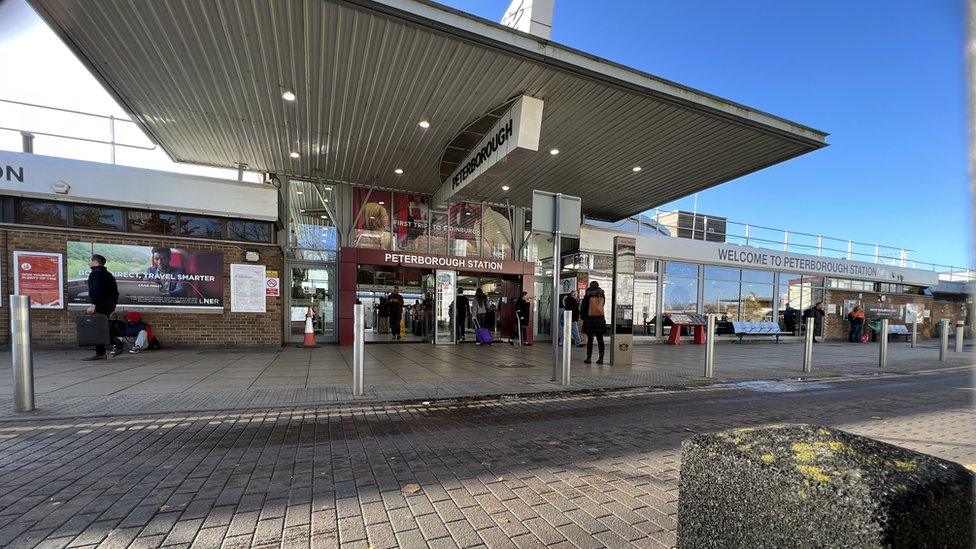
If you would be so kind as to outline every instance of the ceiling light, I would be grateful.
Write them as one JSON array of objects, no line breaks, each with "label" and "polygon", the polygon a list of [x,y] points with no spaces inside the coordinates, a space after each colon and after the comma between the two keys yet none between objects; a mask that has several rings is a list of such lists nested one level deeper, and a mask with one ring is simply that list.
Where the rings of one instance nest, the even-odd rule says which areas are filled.
[{"label": "ceiling light", "polygon": [[383,201],[379,201],[378,203],[379,205],[383,205],[386,203]]},{"label": "ceiling light", "polygon": [[508,185],[503,185],[502,188],[503,191],[507,191],[511,189],[510,188]]},{"label": "ceiling light", "polygon": [[293,151],[288,155],[292,158],[296,158],[294,159],[300,158],[300,153]]},{"label": "ceiling light", "polygon": [[304,209],[300,209],[300,213],[305,213],[306,210]]},{"label": "ceiling light", "polygon": [[320,218],[322,219],[326,219],[329,218],[325,215],[320,215]]},{"label": "ceiling light", "polygon": [[420,128],[426,129],[430,127],[430,122],[426,120],[421,120],[418,124]]},{"label": "ceiling light", "polygon": [[554,156],[559,154],[559,149],[555,148],[554,148],[549,151],[551,156],[552,155]]},{"label": "ceiling light", "polygon": [[394,171],[394,173],[398,175],[402,175],[404,172],[405,171],[401,168],[396,168]]},{"label": "ceiling light", "polygon": [[303,193],[305,192],[298,190],[300,191],[296,191],[296,194],[301,195],[305,194]]},{"label": "ceiling light", "polygon": [[297,98],[296,94],[293,91],[289,90],[285,90],[282,94],[282,99],[283,99],[290,102],[295,101]]},{"label": "ceiling light", "polygon": [[633,172],[640,172],[642,169],[642,167],[640,166],[634,166],[632,169]]}]

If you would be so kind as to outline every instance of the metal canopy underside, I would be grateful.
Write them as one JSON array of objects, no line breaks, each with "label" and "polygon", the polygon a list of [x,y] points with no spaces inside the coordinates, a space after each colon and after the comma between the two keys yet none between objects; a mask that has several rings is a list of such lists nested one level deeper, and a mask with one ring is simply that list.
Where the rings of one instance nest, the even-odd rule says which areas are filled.
[{"label": "metal canopy underside", "polygon": [[[252,169],[301,177],[322,178],[431,194],[439,188],[441,155],[461,130],[519,93],[545,100],[540,150],[504,174],[507,194],[497,184],[479,191],[484,200],[530,206],[532,188],[581,196],[585,213],[594,218],[619,219],[825,146],[827,134],[431,3],[408,0],[239,0],[133,2],[126,0],[28,0],[145,130],[176,161],[228,167],[244,162]],[[283,89],[294,89],[299,99],[291,104],[280,99]],[[422,118],[432,123],[426,131],[417,126]],[[290,150],[300,152],[300,159],[289,158]]]}]

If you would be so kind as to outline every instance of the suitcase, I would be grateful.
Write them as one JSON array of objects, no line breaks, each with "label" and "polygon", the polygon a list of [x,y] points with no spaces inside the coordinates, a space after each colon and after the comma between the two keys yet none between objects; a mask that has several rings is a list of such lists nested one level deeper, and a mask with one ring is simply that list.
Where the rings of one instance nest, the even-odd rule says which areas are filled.
[{"label": "suitcase", "polygon": [[78,346],[85,347],[99,345],[110,345],[110,339],[109,320],[107,316],[100,314],[95,314],[91,315],[83,315],[76,317],[76,326]]},{"label": "suitcase", "polygon": [[486,328],[481,327],[475,316],[473,319],[475,327],[475,334],[476,342],[481,345],[491,345],[493,341],[492,335],[490,331]]}]

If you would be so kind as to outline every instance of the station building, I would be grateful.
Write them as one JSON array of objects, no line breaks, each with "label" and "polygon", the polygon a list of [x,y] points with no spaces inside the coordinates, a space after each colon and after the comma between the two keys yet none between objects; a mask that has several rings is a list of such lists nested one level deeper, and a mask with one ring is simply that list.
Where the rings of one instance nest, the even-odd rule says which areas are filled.
[{"label": "station building", "polygon": [[[370,340],[389,340],[382,313],[385,296],[397,285],[406,299],[403,340],[453,344],[453,296],[482,289],[488,295],[498,333],[510,333],[512,304],[523,289],[534,298],[530,337],[549,338],[553,263],[553,238],[532,233],[532,190],[564,193],[582,198],[581,239],[564,239],[562,280],[571,287],[596,279],[610,289],[610,245],[616,233],[600,222],[630,219],[654,207],[826,146],[826,133],[554,43],[546,36],[507,27],[426,1],[340,0],[182,5],[179,10],[158,10],[150,3],[117,4],[106,0],[29,0],[146,134],[176,161],[261,172],[264,184],[252,184],[16,153],[0,153],[1,292],[6,295],[27,285],[43,295],[33,316],[38,344],[72,345],[74,317],[85,302],[83,258],[95,252],[106,255],[124,293],[120,308],[140,309],[166,343],[175,346],[274,346],[303,341],[306,317],[312,316],[318,342],[351,345],[353,304],[367,305]],[[924,337],[932,320],[966,315],[967,303],[937,304],[925,291],[938,282],[931,271],[742,246],[714,240],[636,233],[637,260],[633,300],[637,338],[655,342],[667,336],[666,313],[715,312],[731,320],[780,319],[781,313],[822,299],[837,307],[827,321],[828,337],[842,333],[841,314],[852,300],[886,300],[918,312]],[[51,271],[58,270],[61,295],[52,290]],[[9,310],[2,307],[3,337],[8,335]]]}]

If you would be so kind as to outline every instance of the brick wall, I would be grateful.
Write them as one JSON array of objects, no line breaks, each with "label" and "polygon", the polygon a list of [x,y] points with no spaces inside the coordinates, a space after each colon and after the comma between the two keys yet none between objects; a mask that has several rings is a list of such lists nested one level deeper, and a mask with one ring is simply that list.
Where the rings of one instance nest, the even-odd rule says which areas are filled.
[{"label": "brick wall", "polygon": [[[918,326],[919,339],[927,339],[936,337],[935,327],[942,318],[949,318],[954,327],[955,320],[965,320],[965,304],[942,301],[937,301],[929,297],[901,294],[884,294],[886,304],[900,305],[915,304],[920,310],[930,310],[930,317],[924,320]],[[837,313],[826,315],[824,333],[827,340],[847,340],[849,327],[843,307],[845,300],[860,300],[861,304],[878,302],[879,294],[868,292],[863,292],[828,289],[825,298],[827,304],[835,304]],[[904,318],[897,320],[891,320],[892,324],[905,324]],[[858,298],[859,292],[864,297]]]},{"label": "brick wall", "polygon": [[[0,312],[0,344],[10,344],[10,325],[9,296],[14,286],[12,260],[14,250],[63,253],[64,270],[67,269],[67,244],[69,240],[91,242],[170,247],[222,252],[224,257],[224,313],[176,312],[161,312],[145,308],[131,307],[143,313],[144,320],[152,325],[154,333],[166,347],[276,347],[282,344],[282,321],[283,297],[267,298],[267,312],[263,314],[230,313],[230,264],[244,262],[245,248],[259,251],[261,258],[260,263],[283,276],[283,259],[279,247],[271,245],[241,244],[200,240],[93,233],[83,231],[40,228],[7,227],[0,230],[2,296],[3,302]],[[73,347],[76,343],[74,318],[83,312],[76,309],[54,310],[33,309],[32,314],[32,339],[37,348]]]}]

